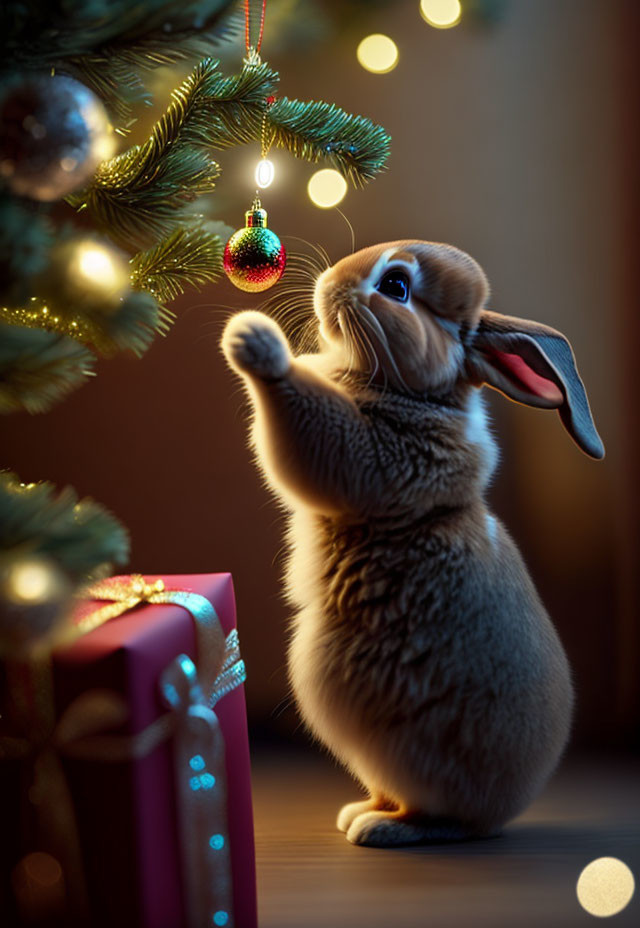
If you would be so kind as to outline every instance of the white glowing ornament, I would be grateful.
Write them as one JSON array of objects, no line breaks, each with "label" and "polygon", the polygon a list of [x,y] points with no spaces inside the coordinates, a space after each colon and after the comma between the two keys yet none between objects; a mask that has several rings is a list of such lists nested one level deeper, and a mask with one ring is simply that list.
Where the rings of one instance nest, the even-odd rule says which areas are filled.
[{"label": "white glowing ornament", "polygon": [[255,181],[258,187],[263,189],[270,186],[274,178],[274,165],[270,160],[263,158],[257,164],[255,172]]}]

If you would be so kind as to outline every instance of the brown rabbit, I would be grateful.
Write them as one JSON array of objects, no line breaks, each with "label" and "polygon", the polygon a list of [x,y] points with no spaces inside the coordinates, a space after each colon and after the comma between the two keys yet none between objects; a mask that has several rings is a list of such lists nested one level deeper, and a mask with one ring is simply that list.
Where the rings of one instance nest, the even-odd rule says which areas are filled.
[{"label": "brown rabbit", "polygon": [[372,246],[341,260],[318,277],[314,301],[319,323],[319,353],[294,358],[279,325],[261,313],[243,312],[230,319],[222,341],[227,360],[244,380],[254,407],[253,446],[270,486],[291,511],[286,592],[297,612],[289,653],[290,680],[302,715],[309,728],[363,784],[370,798],[344,806],[336,823],[352,843],[379,846],[459,839],[492,834],[530,802],[555,767],[568,737],[573,699],[569,667],[562,647],[513,540],[482,499],[497,461],[496,447],[487,429],[479,387],[486,383],[521,403],[558,410],[567,431],[587,454],[600,459],[604,453],[568,341],[550,327],[485,311],[488,283],[478,263],[452,246],[410,240]]}]

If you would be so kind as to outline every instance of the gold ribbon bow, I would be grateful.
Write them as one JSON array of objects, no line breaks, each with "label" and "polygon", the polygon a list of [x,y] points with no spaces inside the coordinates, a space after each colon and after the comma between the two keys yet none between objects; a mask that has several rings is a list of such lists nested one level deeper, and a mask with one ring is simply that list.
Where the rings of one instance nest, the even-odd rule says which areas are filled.
[{"label": "gold ribbon bow", "polygon": [[173,603],[185,607],[195,619],[200,672],[187,655],[180,655],[164,670],[159,683],[169,711],[134,736],[103,733],[125,721],[129,712],[121,696],[110,691],[94,690],[81,695],[66,709],[56,726],[52,716],[51,660],[28,666],[33,691],[40,693],[41,716],[35,729],[29,720],[23,719],[26,737],[0,737],[0,756],[15,757],[34,756],[34,787],[43,798],[38,814],[44,831],[53,837],[53,845],[73,892],[72,905],[76,913],[86,912],[86,894],[73,807],[60,758],[61,754],[93,760],[118,761],[147,755],[170,735],[174,734],[174,759],[185,894],[190,928],[212,925],[233,928],[232,887],[226,816],[226,775],[224,759],[224,741],[213,707],[220,698],[247,679],[235,628],[226,638],[213,605],[203,596],[192,592],[166,589],[162,579],[149,584],[140,575],[110,580],[91,586],[85,595],[110,602],[82,618],[77,627],[78,634],[85,634],[142,603]]}]

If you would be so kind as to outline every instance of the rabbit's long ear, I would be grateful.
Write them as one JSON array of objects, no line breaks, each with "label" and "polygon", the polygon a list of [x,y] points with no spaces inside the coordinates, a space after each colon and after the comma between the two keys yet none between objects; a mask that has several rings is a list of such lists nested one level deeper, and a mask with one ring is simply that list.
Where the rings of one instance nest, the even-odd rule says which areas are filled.
[{"label": "rabbit's long ear", "polygon": [[549,327],[536,323],[486,311],[482,313],[478,327],[467,348],[467,372],[474,383],[485,383],[518,402],[542,408],[557,408],[565,428],[583,451],[598,460],[604,456],[604,447],[595,427],[584,387],[577,370],[572,349],[567,339],[559,332]]}]

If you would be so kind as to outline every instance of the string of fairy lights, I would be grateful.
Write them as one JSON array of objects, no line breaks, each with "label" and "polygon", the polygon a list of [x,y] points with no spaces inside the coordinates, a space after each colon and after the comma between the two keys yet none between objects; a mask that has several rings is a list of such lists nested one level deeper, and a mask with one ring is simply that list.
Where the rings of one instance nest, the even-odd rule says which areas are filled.
[{"label": "string of fairy lights", "polygon": [[[391,72],[397,65],[400,57],[397,44],[388,35],[377,33],[364,37],[357,46],[356,55],[358,63],[366,70],[374,74],[382,75]],[[307,190],[310,200],[318,207],[326,209],[337,206],[344,198],[347,192],[347,183],[339,172],[333,169],[322,169],[313,174],[309,180]],[[420,0],[419,11],[423,20],[430,26],[437,29],[449,29],[459,24],[463,15],[463,9],[460,0]]]}]

